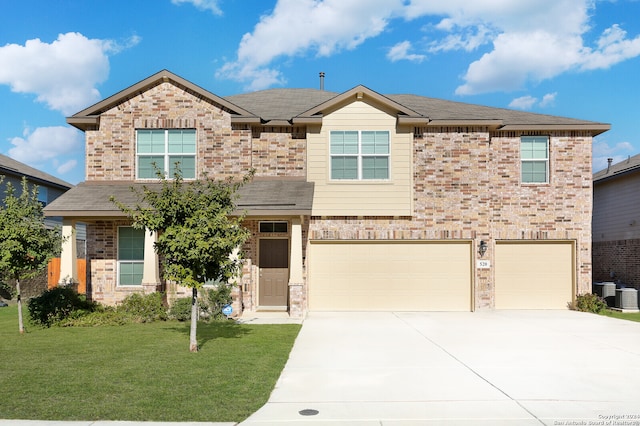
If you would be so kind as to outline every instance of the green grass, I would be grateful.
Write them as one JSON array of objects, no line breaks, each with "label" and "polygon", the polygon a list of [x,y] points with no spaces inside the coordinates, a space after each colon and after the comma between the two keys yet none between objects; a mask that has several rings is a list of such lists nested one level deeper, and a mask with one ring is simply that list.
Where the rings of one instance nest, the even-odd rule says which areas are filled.
[{"label": "green grass", "polygon": [[629,313],[625,313],[608,309],[607,309],[600,314],[606,316],[607,316],[615,318],[633,321],[640,322],[640,312]]},{"label": "green grass", "polygon": [[84,328],[50,328],[28,327],[25,336],[18,333],[16,305],[0,309],[0,361],[3,367],[0,371],[0,419],[75,420],[205,421],[236,422],[244,420],[266,402],[286,361],[300,326],[296,325],[241,325],[229,322],[198,323],[199,353],[189,353],[189,323],[165,322]]}]

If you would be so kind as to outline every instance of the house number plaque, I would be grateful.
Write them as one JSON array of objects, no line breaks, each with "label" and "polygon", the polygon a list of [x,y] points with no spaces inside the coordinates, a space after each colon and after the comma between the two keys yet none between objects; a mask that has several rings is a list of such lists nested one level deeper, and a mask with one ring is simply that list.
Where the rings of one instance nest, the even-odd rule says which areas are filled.
[{"label": "house number plaque", "polygon": [[489,269],[491,266],[490,261],[488,260],[477,260],[477,268],[480,269]]}]

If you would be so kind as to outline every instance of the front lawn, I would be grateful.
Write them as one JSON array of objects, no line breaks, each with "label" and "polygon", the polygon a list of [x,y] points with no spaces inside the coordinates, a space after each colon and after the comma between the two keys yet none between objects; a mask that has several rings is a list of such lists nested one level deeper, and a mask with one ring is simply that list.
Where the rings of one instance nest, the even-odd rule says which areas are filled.
[{"label": "front lawn", "polygon": [[608,309],[607,309],[600,313],[602,315],[620,319],[628,320],[633,321],[640,322],[640,312],[626,313],[621,312]]},{"label": "front lawn", "polygon": [[[13,305],[0,310],[0,419],[185,421],[240,422],[257,410],[266,402],[285,363],[301,325],[241,325],[230,322],[198,323],[199,353],[189,353],[189,324],[172,321],[118,326],[60,328],[56,327],[45,329],[27,325],[27,334],[18,334],[17,307]],[[25,321],[29,315],[25,309]]]}]

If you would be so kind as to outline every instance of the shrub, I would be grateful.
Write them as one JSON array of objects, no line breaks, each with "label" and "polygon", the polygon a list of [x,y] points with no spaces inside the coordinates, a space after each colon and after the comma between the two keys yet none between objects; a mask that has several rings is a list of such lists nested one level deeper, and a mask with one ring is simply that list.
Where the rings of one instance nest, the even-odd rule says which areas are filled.
[{"label": "shrub", "polygon": [[113,325],[123,325],[132,322],[132,319],[129,315],[119,312],[113,307],[100,305],[100,308],[93,312],[87,313],[83,315],[71,315],[57,324],[63,327],[91,327]]},{"label": "shrub", "polygon": [[204,300],[202,305],[208,312],[210,320],[225,320],[228,318],[221,312],[224,306],[232,302],[232,298],[231,294],[232,286],[227,284],[219,283],[215,288],[208,290],[205,294]]},{"label": "shrub", "polygon": [[191,317],[192,298],[179,298],[174,301],[169,312],[170,318],[180,321],[189,321]]},{"label": "shrub", "polygon": [[126,297],[118,307],[116,311],[130,317],[135,322],[150,322],[168,319],[167,310],[163,302],[163,293],[157,292],[144,295],[137,293],[132,294]]},{"label": "shrub", "polygon": [[575,304],[571,307],[576,310],[584,312],[599,313],[603,312],[607,308],[607,304],[604,299],[597,295],[589,293],[577,295]]},{"label": "shrub", "polygon": [[84,296],[80,295],[70,287],[62,286],[47,290],[37,297],[30,299],[28,303],[28,308],[31,321],[36,324],[48,327],[61,321],[73,315],[77,317],[93,311],[97,308],[97,304],[87,300]]}]

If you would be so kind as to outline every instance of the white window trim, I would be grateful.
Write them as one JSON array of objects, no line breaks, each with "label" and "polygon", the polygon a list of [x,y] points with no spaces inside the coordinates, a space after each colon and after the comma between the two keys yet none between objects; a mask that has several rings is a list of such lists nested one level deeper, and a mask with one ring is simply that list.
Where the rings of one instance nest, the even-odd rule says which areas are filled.
[{"label": "white window trim", "polygon": [[[197,130],[193,128],[136,128],[135,131],[136,134],[135,139],[135,153],[136,157],[135,176],[135,180],[159,180],[155,177],[151,178],[139,178],[139,158],[144,157],[163,156],[164,163],[163,166],[165,177],[170,178],[169,172],[172,166],[169,159],[172,153],[169,153],[169,139],[168,135],[170,130],[193,130],[196,134],[196,144],[194,153],[182,154],[184,156],[189,156],[193,154],[195,166],[195,173],[193,178],[184,178],[184,180],[195,180],[198,175],[197,166],[197,153],[198,149],[197,136]],[[143,130],[157,131],[164,130],[164,153],[138,153],[138,132]],[[178,153],[173,153],[176,155],[181,155]]]},{"label": "white window trim", "polygon": [[119,260],[119,250],[120,228],[131,228],[131,226],[117,226],[116,247],[116,261],[117,265],[116,272],[116,287],[135,288],[142,288],[142,282],[139,284],[121,284],[120,280],[121,264],[125,263],[132,264],[140,264],[144,266],[144,259],[140,260]]},{"label": "white window trim", "polygon": [[[356,182],[370,183],[373,182],[391,182],[391,159],[392,137],[392,132],[388,130],[357,130],[358,134],[358,154],[331,154],[331,132],[342,132],[357,131],[355,130],[344,130],[334,129],[329,131],[329,180],[334,183],[345,182],[351,183]],[[362,131],[366,132],[370,131],[387,132],[389,136],[389,152],[386,154],[362,154]],[[362,176],[362,157],[386,157],[388,160],[388,178],[384,179],[364,179]],[[332,177],[332,159],[335,157],[357,157],[357,179],[337,179]]]},{"label": "white window trim", "polygon": [[[522,135],[519,140],[520,170],[520,185],[548,185],[550,182],[550,173],[551,137],[547,135]],[[527,138],[525,137],[529,137],[536,138],[534,137],[542,138],[542,137],[546,138],[547,150],[546,148],[547,155],[545,159],[522,159],[522,150],[521,146],[523,138]],[[545,163],[545,171],[546,173],[544,182],[524,182],[523,179],[522,164],[529,162],[542,162],[543,160]]]}]

